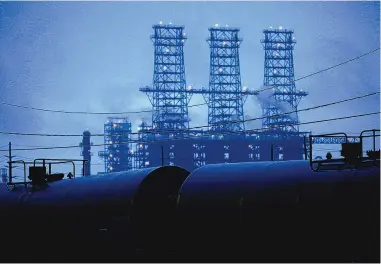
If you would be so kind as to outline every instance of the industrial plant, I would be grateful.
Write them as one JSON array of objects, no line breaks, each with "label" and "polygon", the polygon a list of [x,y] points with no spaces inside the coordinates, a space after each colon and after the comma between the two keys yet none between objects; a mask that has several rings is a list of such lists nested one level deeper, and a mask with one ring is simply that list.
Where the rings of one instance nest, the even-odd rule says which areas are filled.
[{"label": "industrial plant", "polygon": [[[241,44],[240,29],[216,24],[210,28],[207,40],[210,50],[209,87],[193,87],[186,81],[184,48],[187,38],[183,27],[161,22],[153,27],[152,41],[154,48],[153,83],[138,89],[146,94],[152,107],[152,121],[142,120],[135,132],[128,116],[109,116],[103,125],[104,133],[92,134],[88,129],[81,134],[8,133],[17,135],[78,136],[83,140],[78,144],[51,148],[81,148],[80,154],[83,159],[17,157],[12,154],[12,142],[8,146],[8,172],[3,167],[0,171],[3,184],[0,190],[0,221],[4,243],[2,258],[4,262],[118,262],[319,262],[380,262],[379,234],[380,212],[380,151],[375,140],[380,137],[380,129],[366,129],[355,137],[346,133],[314,134],[299,129],[300,122],[298,112],[378,94],[373,93],[304,109],[298,109],[299,102],[309,93],[295,87],[293,54],[296,42],[292,30],[281,27],[263,30],[264,72],[262,85],[257,91],[241,84],[239,48]],[[198,127],[190,125],[189,102],[194,94],[202,94],[207,108],[208,125]],[[262,116],[245,120],[244,104],[249,96],[257,97],[262,109]],[[341,144],[340,158],[334,157],[331,152],[313,158],[313,144]],[[92,169],[92,146],[105,147],[96,154],[104,161],[105,171],[96,176]],[[28,243],[21,252],[15,245],[21,242],[21,238],[37,238],[45,243]],[[52,167],[65,164],[72,166],[72,171],[56,173]],[[245,122],[261,119],[261,126],[255,129],[245,128]],[[378,112],[353,116],[311,121],[322,122],[378,114]],[[92,144],[91,136],[105,137],[102,144]],[[13,167],[23,171],[23,176],[12,174]],[[371,141],[372,149],[367,150],[365,140]],[[26,150],[51,149],[46,147],[34,147]],[[83,168],[80,174],[76,164]]]},{"label": "industrial plant", "polygon": [[[153,85],[138,89],[142,92],[146,93],[152,106],[152,123],[142,121],[137,132],[133,132],[129,117],[110,117],[104,125],[105,149],[97,154],[105,161],[105,172],[114,172],[166,165],[176,165],[191,171],[207,164],[279,160],[299,160],[307,157],[306,132],[299,132],[297,108],[302,97],[306,96],[307,92],[296,89],[294,81],[294,70],[293,53],[296,42],[292,30],[281,28],[263,30],[264,37],[261,41],[265,55],[263,89],[251,90],[241,84],[239,49],[243,40],[239,35],[240,29],[226,26],[222,27],[217,24],[209,30],[208,42],[210,49],[210,59],[209,88],[193,87],[187,84],[185,73],[185,63],[184,48],[187,38],[184,27],[160,23],[153,26],[153,33],[150,37],[154,45]],[[197,128],[191,128],[188,112],[189,102],[193,94],[202,94],[208,109],[208,126]],[[245,130],[245,124],[243,106],[248,96],[254,96],[260,99],[262,110],[262,127],[254,130]],[[83,159],[91,160],[86,154]]]}]

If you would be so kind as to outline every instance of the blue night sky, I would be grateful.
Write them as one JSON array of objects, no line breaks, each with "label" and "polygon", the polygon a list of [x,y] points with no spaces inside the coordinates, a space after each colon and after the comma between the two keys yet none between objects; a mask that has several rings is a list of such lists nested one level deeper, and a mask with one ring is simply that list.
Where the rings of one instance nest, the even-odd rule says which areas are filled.
[{"label": "blue night sky", "polygon": [[[161,20],[165,23],[184,25],[188,38],[184,48],[187,83],[199,88],[208,86],[209,74],[209,48],[206,40],[208,29],[216,23],[241,28],[240,35],[243,39],[240,51],[241,72],[242,84],[254,89],[258,89],[263,82],[264,53],[260,41],[264,28],[283,26],[294,30],[297,42],[294,53],[295,77],[299,78],[363,54],[380,47],[380,2],[207,2],[0,2],[0,102],[50,109],[74,111],[114,112],[148,110],[150,106],[147,96],[138,91],[139,87],[152,84],[153,70],[153,46],[149,37],[152,33],[152,26]],[[363,58],[315,76],[297,82],[296,86],[309,92],[309,96],[301,100],[300,109],[373,92],[380,89],[380,53],[378,51]],[[0,105],[0,131],[66,134],[82,134],[83,130],[89,129],[92,134],[103,133],[103,124],[107,116],[101,115],[72,115],[29,110]],[[380,101],[379,95],[363,99],[300,113],[299,117],[302,122],[380,111]],[[300,131],[359,133],[362,129],[380,128],[380,115],[300,126]],[[81,137],[54,138],[50,137],[0,135],[1,148],[11,140],[15,148],[43,146],[59,146],[76,145],[81,141]],[[80,148],[34,151],[15,151],[14,155],[31,158],[44,157],[69,158],[80,158]],[[191,126],[207,125],[207,107],[190,107]],[[249,98],[245,105],[245,118],[259,117],[261,113],[258,100]],[[97,154],[101,147],[93,147],[93,174],[104,169]],[[129,115],[136,133],[137,122],[144,117],[150,118],[148,113]],[[189,104],[204,103],[202,96],[194,96]],[[246,123],[246,128],[260,128],[260,121]],[[94,144],[103,143],[103,137],[92,137]],[[1,152],[0,166],[5,165],[3,156],[8,153]]]}]

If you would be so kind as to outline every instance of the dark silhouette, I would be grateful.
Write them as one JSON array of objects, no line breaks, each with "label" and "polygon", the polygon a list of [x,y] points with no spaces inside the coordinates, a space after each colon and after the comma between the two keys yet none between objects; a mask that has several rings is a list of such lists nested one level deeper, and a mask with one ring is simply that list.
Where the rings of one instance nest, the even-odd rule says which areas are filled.
[{"label": "dark silhouette", "polygon": [[330,160],[332,159],[332,155],[329,151],[326,155],[326,157],[329,161]]},{"label": "dark silhouette", "polygon": [[366,152],[367,156],[372,159],[379,159],[380,157],[380,150],[375,151],[369,150],[367,151]]},{"label": "dark silhouette", "polygon": [[360,159],[362,154],[362,144],[360,143],[343,143],[342,145],[341,156],[343,156],[346,162],[347,163],[353,165],[357,163]]},{"label": "dark silhouette", "polygon": [[67,175],[67,176],[69,179],[73,178],[73,175],[70,171]]}]

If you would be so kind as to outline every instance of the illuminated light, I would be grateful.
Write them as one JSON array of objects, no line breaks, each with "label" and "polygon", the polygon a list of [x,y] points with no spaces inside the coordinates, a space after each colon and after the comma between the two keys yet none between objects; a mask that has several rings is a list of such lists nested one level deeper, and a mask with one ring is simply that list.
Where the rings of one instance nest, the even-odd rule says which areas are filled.
[{"label": "illuminated light", "polygon": [[192,85],[189,85],[187,88],[187,90],[191,90],[193,88]]},{"label": "illuminated light", "polygon": [[282,30],[284,28],[281,26],[279,26],[279,30]]},{"label": "illuminated light", "polygon": [[112,172],[113,168],[113,167],[109,167],[109,168]]},{"label": "illuminated light", "polygon": [[111,141],[109,141],[109,144],[113,144],[113,142]]},{"label": "illuminated light", "polygon": [[[277,69],[276,71],[274,68],[273,73],[277,73]],[[274,91],[274,88],[273,89]]]},{"label": "illuminated light", "polygon": [[139,147],[142,148],[143,146],[141,143]]},{"label": "illuminated light", "polygon": [[169,22],[170,25],[172,25],[172,22]]},{"label": "illuminated light", "polygon": [[186,41],[183,39],[180,41],[183,43]]},{"label": "illuminated light", "polygon": [[221,72],[222,72],[222,68],[219,68],[218,71]]},{"label": "illuminated light", "polygon": [[228,27],[228,25],[225,26]]},{"label": "illuminated light", "polygon": [[163,70],[166,70],[168,68],[165,66],[163,66]]},{"label": "illuminated light", "polygon": [[291,38],[294,40],[295,40],[295,37]]},{"label": "illuminated light", "polygon": [[159,23],[160,25],[163,24],[163,21],[160,21]]},{"label": "illuminated light", "polygon": [[146,161],[145,164],[147,166],[150,164],[149,161]]},{"label": "illuminated light", "polygon": [[228,43],[224,41],[223,44],[224,45],[226,45]]},{"label": "illuminated light", "polygon": [[280,45],[280,43],[275,44],[279,47]]},{"label": "illuminated light", "polygon": [[113,124],[113,127],[116,128],[117,126],[117,124]]},{"label": "illuminated light", "polygon": [[184,31],[183,36],[186,36],[186,33]]},{"label": "illuminated light", "polygon": [[271,29],[274,27],[270,26],[270,30]]},{"label": "illuminated light", "polygon": [[165,52],[169,52],[169,49],[167,48],[166,47]]},{"label": "illuminated light", "polygon": [[220,24],[215,24],[215,27],[218,27],[219,25]]},{"label": "illuminated light", "polygon": [[108,156],[111,158],[114,156],[111,154]]},{"label": "illuminated light", "polygon": [[245,91],[247,90],[247,86],[243,86],[245,87],[242,87],[242,91],[246,92]]}]

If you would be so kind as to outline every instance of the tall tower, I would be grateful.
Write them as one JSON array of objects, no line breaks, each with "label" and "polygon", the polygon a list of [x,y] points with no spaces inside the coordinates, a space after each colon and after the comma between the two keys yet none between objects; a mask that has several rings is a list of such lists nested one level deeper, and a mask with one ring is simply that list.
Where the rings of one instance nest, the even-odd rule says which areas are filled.
[{"label": "tall tower", "polygon": [[[294,73],[293,50],[296,42],[293,36],[293,31],[279,27],[279,29],[268,29],[263,31],[265,37],[260,41],[263,45],[265,53],[264,78],[264,86],[273,88],[265,92],[270,96],[266,96],[266,100],[262,100],[262,113],[265,118],[262,121],[262,130],[299,132],[297,107],[302,97],[307,95],[307,92],[297,91],[294,82]],[[290,115],[285,113],[294,112]],[[275,117],[269,117],[276,115]]]},{"label": "tall tower", "polygon": [[99,156],[104,159],[105,163],[105,172],[112,172],[127,171],[132,169],[132,158],[131,151],[132,147],[131,140],[131,122],[127,118],[121,117],[117,117],[113,118],[108,118],[107,122],[104,125],[104,139],[105,147],[104,151],[99,151]]},{"label": "tall tower", "polygon": [[[208,123],[212,126],[211,131],[239,131],[244,130],[243,99],[242,92],[246,89],[241,87],[241,83],[239,53],[239,47],[242,41],[238,34],[240,30],[236,28],[220,27],[217,25],[213,28],[209,28],[210,36],[207,40],[210,47],[210,68],[209,89],[207,102],[209,106],[208,111]],[[230,123],[233,121],[237,121],[237,123]]]},{"label": "tall tower", "polygon": [[183,26],[165,25],[161,23],[153,26],[154,34],[150,37],[154,45],[154,64],[153,87],[148,87],[140,88],[140,91],[145,92],[148,96],[153,108],[152,125],[152,129],[160,131],[165,130],[189,129],[188,108],[190,97],[186,92],[186,86],[184,60],[184,56],[183,49],[186,38]]},{"label": "tall tower", "polygon": [[90,142],[91,134],[89,131],[84,131],[83,134],[83,138],[81,144],[80,142],[81,150],[81,155],[87,161],[85,164],[85,176],[90,175],[91,175],[91,158],[92,154],[91,151],[91,147],[92,143]]}]

